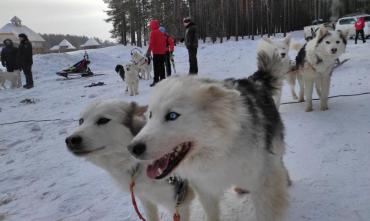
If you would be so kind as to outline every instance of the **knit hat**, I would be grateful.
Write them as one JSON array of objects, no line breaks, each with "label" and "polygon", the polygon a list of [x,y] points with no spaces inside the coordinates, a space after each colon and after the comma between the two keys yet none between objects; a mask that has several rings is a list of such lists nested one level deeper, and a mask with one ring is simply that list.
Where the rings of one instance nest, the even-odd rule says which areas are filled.
[{"label": "knit hat", "polygon": [[18,35],[19,38],[23,38],[28,40],[28,38],[26,34],[22,33]]},{"label": "knit hat", "polygon": [[166,33],[166,31],[165,27],[161,26],[159,29],[162,33]]},{"label": "knit hat", "polygon": [[190,23],[191,22],[191,18],[189,17],[187,17],[183,19],[183,22],[186,23]]}]

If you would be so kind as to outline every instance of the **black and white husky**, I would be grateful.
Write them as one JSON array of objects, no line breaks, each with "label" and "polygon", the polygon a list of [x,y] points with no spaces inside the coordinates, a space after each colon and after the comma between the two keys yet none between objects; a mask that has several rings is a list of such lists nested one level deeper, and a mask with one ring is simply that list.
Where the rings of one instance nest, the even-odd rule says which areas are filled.
[{"label": "black and white husky", "polygon": [[311,40],[301,48],[296,58],[296,67],[289,73],[292,77],[296,76],[298,79],[300,84],[299,101],[303,102],[306,97],[306,105],[305,109],[308,113],[313,110],[312,105],[312,97],[314,84],[316,87],[317,93],[320,98],[320,108],[323,112],[328,109],[328,100],[331,75],[335,64],[340,55],[344,53],[346,48],[348,32],[334,31],[330,31],[322,25],[315,38]]},{"label": "black and white husky", "polygon": [[285,151],[284,136],[284,127],[278,111],[271,96],[276,83],[276,74],[280,73],[281,57],[276,54],[274,50],[263,50],[258,53],[258,72],[265,77],[261,80],[246,79],[218,81],[188,76],[172,77],[160,82],[153,90],[148,108],[148,122],[128,147],[133,156],[139,159],[151,162],[146,169],[147,176],[153,179],[163,179],[175,171],[182,177],[187,178],[198,195],[206,213],[208,221],[220,221],[219,203],[220,197],[226,189],[236,186],[250,192],[254,204],[257,221],[282,221],[288,204],[287,183],[287,172],[281,159]]},{"label": "black and white husky", "polygon": [[[85,158],[88,161],[105,170],[111,175],[124,192],[129,192],[130,186],[134,176],[135,186],[135,193],[140,200],[145,211],[146,220],[151,221],[159,221],[157,205],[161,205],[167,208],[173,214],[176,209],[177,199],[175,199],[175,191],[178,191],[177,185],[171,184],[166,180],[152,180],[147,177],[145,171],[145,165],[136,161],[130,154],[126,147],[145,124],[145,119],[142,118],[142,113],[146,111],[146,107],[141,107],[134,103],[128,103],[121,101],[113,101],[95,102],[89,105],[82,113],[79,122],[79,126],[72,135],[66,139],[66,143],[69,150],[76,156]],[[189,205],[193,197],[191,189],[187,189],[187,193],[179,207],[181,220],[189,221]]]}]

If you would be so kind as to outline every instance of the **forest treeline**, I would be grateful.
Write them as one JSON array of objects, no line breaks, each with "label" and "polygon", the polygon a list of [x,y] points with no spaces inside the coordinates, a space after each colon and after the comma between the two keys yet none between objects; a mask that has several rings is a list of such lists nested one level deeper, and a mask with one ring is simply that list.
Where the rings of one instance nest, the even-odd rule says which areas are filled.
[{"label": "forest treeline", "polygon": [[318,19],[330,20],[334,21],[341,16],[352,13],[359,12],[365,12],[370,10],[370,0],[102,0],[108,4],[109,9],[107,12],[109,18],[105,21],[113,23],[112,36],[124,45],[129,44],[141,46],[147,41],[149,31],[146,25],[150,19],[159,19],[162,25],[167,29],[168,33],[177,38],[183,37],[184,28],[182,25],[182,18],[190,16],[198,26],[200,39],[206,40],[208,37],[214,41],[234,36],[237,41],[240,38],[248,37],[254,39],[254,36],[263,34],[272,35],[276,33],[284,33],[296,30],[302,30],[304,26],[311,24],[313,20]]}]

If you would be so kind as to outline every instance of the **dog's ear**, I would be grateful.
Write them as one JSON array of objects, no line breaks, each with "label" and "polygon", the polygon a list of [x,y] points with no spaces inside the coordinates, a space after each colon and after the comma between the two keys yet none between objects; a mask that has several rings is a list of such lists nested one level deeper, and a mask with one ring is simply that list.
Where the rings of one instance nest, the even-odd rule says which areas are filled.
[{"label": "dog's ear", "polygon": [[284,43],[285,41],[286,45],[290,45],[291,40],[292,38],[291,34],[288,34],[284,39]]},{"label": "dog's ear", "polygon": [[227,102],[234,101],[236,98],[240,97],[240,92],[236,90],[232,89],[228,89],[219,85],[214,84],[210,84],[208,85],[202,86],[199,90],[198,97],[200,100],[206,104],[209,103],[214,103],[226,101]]},{"label": "dog's ear", "polygon": [[138,134],[145,124],[146,122],[146,118],[145,120],[144,113],[147,111],[148,107],[149,106],[141,106],[139,105],[135,102],[131,102],[130,107],[131,105],[131,111],[126,118],[124,122],[125,125],[129,128],[131,132],[134,136]]},{"label": "dog's ear", "polygon": [[328,30],[325,26],[321,25],[319,30],[317,36],[318,39],[322,39],[324,37],[329,34],[329,31]]},{"label": "dog's ear", "polygon": [[339,33],[341,38],[343,39],[345,44],[347,43],[348,36],[349,34],[349,30],[347,29],[345,30],[337,30],[338,34]]},{"label": "dog's ear", "polygon": [[133,111],[134,116],[138,116],[140,117],[145,116],[143,115],[147,112],[148,108],[148,105],[142,106],[139,105],[135,102],[131,102],[131,106]]},{"label": "dog's ear", "polygon": [[271,44],[272,43],[273,43],[271,39],[267,37],[264,36],[262,39],[262,40],[267,42]]}]

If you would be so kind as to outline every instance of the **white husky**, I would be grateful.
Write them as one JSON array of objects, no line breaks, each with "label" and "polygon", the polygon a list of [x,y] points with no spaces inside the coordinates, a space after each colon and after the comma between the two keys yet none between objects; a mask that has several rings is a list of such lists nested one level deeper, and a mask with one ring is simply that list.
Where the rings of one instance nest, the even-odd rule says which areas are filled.
[{"label": "white husky", "polygon": [[133,63],[129,63],[125,65],[124,64],[125,80],[130,97],[131,96],[138,95],[139,93],[139,82],[138,71],[134,64]]},{"label": "white husky", "polygon": [[282,157],[285,150],[284,139],[284,127],[271,95],[270,89],[274,83],[275,78],[266,76],[275,74],[280,71],[281,61],[274,51],[261,51],[258,55],[258,72],[265,73],[265,81],[255,82],[249,79],[218,81],[187,76],[169,78],[157,84],[153,91],[149,102],[147,123],[127,148],[136,158],[152,162],[146,169],[147,175],[154,179],[161,179],[166,177],[175,170],[182,177],[187,178],[198,195],[207,215],[207,221],[220,221],[219,201],[221,196],[226,189],[235,186],[250,192],[258,221],[282,221],[288,203],[287,196],[287,173],[282,161]]},{"label": "white husky", "polygon": [[[282,93],[283,81],[285,78],[290,68],[289,50],[290,50],[291,35],[289,33],[285,38],[278,40],[274,40],[267,38],[263,38],[261,42],[260,42],[258,46],[257,51],[268,50],[274,50],[277,55],[281,57],[281,62],[280,73],[275,73],[273,77],[275,77],[277,81],[275,83],[273,88],[271,88],[272,96],[275,102],[277,108],[278,110],[281,103],[281,97]],[[258,76],[254,76],[252,74],[251,78],[255,78],[256,77],[258,78]],[[287,80],[289,81],[289,77]]]},{"label": "white husky", "polygon": [[297,73],[299,77],[302,77],[304,83],[300,83],[299,101],[304,101],[304,95],[306,98],[306,107],[305,109],[307,112],[312,111],[312,97],[314,84],[316,84],[317,92],[320,98],[320,108],[323,112],[328,109],[328,100],[331,75],[335,64],[340,55],[344,53],[346,48],[348,32],[334,31],[330,31],[326,28],[322,26],[317,33],[316,37],[303,46],[296,57],[296,66],[292,73]]},{"label": "white husky", "polygon": [[152,68],[150,60],[141,54],[137,51],[132,51],[131,57],[133,62],[137,68],[138,68],[139,72],[144,80],[149,80],[151,76],[151,70]]},{"label": "white husky", "polygon": [[[173,215],[176,206],[175,193],[177,185],[169,184],[167,180],[160,180],[156,181],[148,178],[145,173],[145,166],[133,158],[128,151],[126,147],[143,126],[145,122],[141,115],[146,109],[146,107],[141,107],[133,103],[128,103],[121,101],[107,101],[103,102],[95,102],[89,105],[82,113],[79,122],[80,125],[73,134],[66,139],[66,143],[70,151],[75,155],[83,158],[107,171],[124,191],[128,192],[130,188],[130,184],[133,180],[131,175],[135,175],[135,193],[141,201],[144,208],[146,217],[148,221],[159,221],[158,212],[156,204],[164,205]],[[179,209],[181,220],[189,221],[189,205],[194,196],[191,190],[184,187],[183,191],[187,191],[186,197],[180,205]]]},{"label": "white husky", "polygon": [[15,70],[14,72],[4,72],[0,70],[0,88],[5,88],[5,83],[7,80],[11,82],[11,87],[12,89],[21,87],[22,85],[21,79],[20,72],[19,70]]}]

